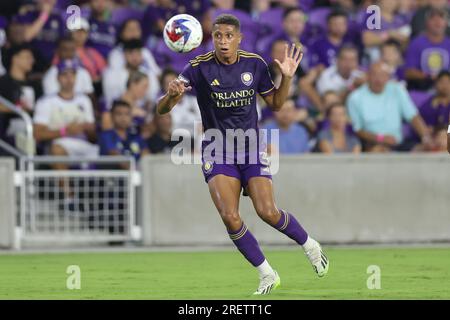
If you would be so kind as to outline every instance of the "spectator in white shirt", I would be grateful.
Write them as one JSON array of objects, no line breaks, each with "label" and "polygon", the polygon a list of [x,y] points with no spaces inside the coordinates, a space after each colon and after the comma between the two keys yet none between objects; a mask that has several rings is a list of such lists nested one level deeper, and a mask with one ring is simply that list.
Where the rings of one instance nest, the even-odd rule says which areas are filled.
[{"label": "spectator in white shirt", "polygon": [[125,92],[127,81],[131,73],[135,71],[140,71],[144,73],[148,76],[149,82],[146,99],[154,103],[160,90],[158,78],[156,74],[147,68],[145,66],[142,51],[143,45],[141,40],[135,39],[133,40],[125,41],[123,44],[124,55],[126,64],[124,66],[115,68],[109,67],[106,69],[103,75],[103,92],[107,109],[109,109],[112,103],[112,101],[116,99]]},{"label": "spectator in white shirt", "polygon": [[[108,56],[108,66],[112,68],[123,68],[126,64],[126,62],[123,47],[123,43],[130,40],[137,39],[142,40],[142,31],[140,23],[137,19],[127,19],[121,26],[118,34],[117,45],[111,51]],[[149,70],[158,77],[161,75],[161,69],[157,64],[152,53],[147,48],[143,47],[141,51],[143,59],[143,66]]]},{"label": "spectator in white shirt", "polygon": [[[91,101],[86,95],[75,92],[74,87],[75,87],[77,72],[77,63],[73,60],[62,60],[57,67],[57,77],[60,88],[58,94],[47,95],[41,98],[36,104],[34,116],[34,134],[37,142],[46,142],[50,143],[50,147],[49,152],[51,155],[62,156],[92,157],[98,155],[98,146],[92,143],[95,139],[95,126],[93,109]],[[54,169],[68,169],[66,164],[55,164]]]},{"label": "spectator in white shirt", "polygon": [[335,64],[332,65],[323,71],[317,81],[316,87],[319,95],[321,96],[326,92],[332,90],[339,93],[343,99],[346,97],[348,93],[365,82],[366,78],[364,72],[358,69],[358,52],[356,48],[349,46],[343,46],[340,50]]},{"label": "spectator in white shirt", "polygon": [[[44,76],[43,81],[43,89],[45,95],[57,94],[60,90],[60,84],[58,80],[58,70],[56,64],[62,60],[71,60],[76,58],[76,48],[74,40],[69,36],[60,39],[54,61],[54,65],[50,67]],[[74,89],[75,93],[79,93],[89,95],[93,95],[94,89],[91,77],[88,71],[80,66],[76,68],[75,86]]]}]

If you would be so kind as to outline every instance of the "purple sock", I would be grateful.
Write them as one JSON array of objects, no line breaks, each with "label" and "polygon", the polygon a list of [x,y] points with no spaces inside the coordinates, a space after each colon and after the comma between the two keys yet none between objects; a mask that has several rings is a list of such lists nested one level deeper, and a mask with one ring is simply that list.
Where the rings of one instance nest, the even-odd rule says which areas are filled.
[{"label": "purple sock", "polygon": [[308,235],[306,231],[302,227],[297,220],[293,215],[281,209],[279,209],[281,216],[280,220],[278,222],[274,227],[275,228],[286,235],[290,238],[297,242],[298,244],[302,245],[307,241]]},{"label": "purple sock", "polygon": [[243,223],[240,229],[236,232],[232,232],[228,231],[230,238],[234,243],[238,249],[251,264],[256,267],[260,265],[264,262],[265,258],[259,246],[257,241],[248,229],[246,225]]}]

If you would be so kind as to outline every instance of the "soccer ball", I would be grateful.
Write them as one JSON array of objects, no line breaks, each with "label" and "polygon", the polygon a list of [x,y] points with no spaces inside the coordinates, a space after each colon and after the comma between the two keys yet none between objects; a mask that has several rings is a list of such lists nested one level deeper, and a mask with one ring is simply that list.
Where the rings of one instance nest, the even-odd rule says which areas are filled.
[{"label": "soccer ball", "polygon": [[189,52],[196,48],[201,44],[203,37],[203,33],[201,25],[199,21],[194,17],[190,15],[186,14],[181,14],[174,16],[169,20],[168,20],[164,28],[163,34],[164,40],[167,46],[172,50],[176,52]]}]

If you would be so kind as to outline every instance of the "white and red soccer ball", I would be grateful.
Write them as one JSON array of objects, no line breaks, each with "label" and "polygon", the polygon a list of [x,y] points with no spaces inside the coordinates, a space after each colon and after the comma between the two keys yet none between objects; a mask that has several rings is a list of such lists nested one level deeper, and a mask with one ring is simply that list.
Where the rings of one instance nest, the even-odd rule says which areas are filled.
[{"label": "white and red soccer ball", "polygon": [[203,34],[202,27],[199,21],[194,17],[190,15],[186,14],[181,14],[174,16],[169,20],[168,20],[164,28],[163,34],[164,40],[167,46],[172,50],[176,52],[189,52],[198,47],[201,43],[203,38]]}]

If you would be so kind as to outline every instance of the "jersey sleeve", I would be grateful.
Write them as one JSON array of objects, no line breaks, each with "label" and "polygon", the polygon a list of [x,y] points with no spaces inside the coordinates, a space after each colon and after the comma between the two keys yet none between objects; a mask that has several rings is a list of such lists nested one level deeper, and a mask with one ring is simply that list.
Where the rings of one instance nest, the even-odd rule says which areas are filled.
[{"label": "jersey sleeve", "polygon": [[196,86],[198,81],[197,81],[196,77],[197,71],[199,67],[197,66],[193,67],[191,63],[188,63],[184,68],[182,72],[179,74],[178,79],[185,83],[186,86],[191,86],[192,88],[192,93],[195,95],[198,89]]},{"label": "jersey sleeve", "polygon": [[258,93],[263,97],[274,93],[274,91],[275,87],[267,64],[264,60],[260,59],[258,59],[258,70],[260,74],[259,82],[257,86]]}]

